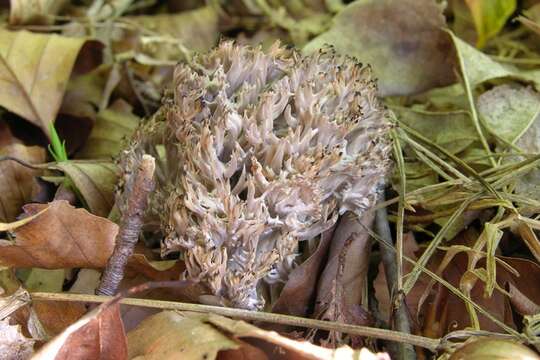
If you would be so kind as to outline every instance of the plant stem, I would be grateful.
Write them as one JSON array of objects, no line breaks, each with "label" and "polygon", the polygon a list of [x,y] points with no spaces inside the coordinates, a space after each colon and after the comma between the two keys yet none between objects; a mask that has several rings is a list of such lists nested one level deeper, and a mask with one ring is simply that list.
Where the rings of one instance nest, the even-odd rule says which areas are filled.
[{"label": "plant stem", "polygon": [[[258,321],[325,330],[330,331],[336,331],[355,335],[378,338],[386,340],[407,343],[434,351],[438,350],[439,344],[439,339],[435,339],[388,330],[340,323],[278,314],[253,311],[231,308],[178,302],[133,298],[122,298],[119,303],[128,305],[172,310],[211,313],[245,320]],[[35,292],[30,293],[33,300],[48,301],[67,301],[101,303],[109,301],[113,297],[96,295],[61,293],[56,293]]]}]

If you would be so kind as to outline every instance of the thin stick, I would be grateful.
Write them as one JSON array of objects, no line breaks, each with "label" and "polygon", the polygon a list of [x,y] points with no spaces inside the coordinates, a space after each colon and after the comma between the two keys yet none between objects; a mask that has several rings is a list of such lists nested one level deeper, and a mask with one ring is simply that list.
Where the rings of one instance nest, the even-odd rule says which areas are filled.
[{"label": "thin stick", "polygon": [[99,286],[96,292],[99,295],[114,295],[117,291],[119,284],[123,278],[125,267],[129,258],[133,253],[136,242],[137,243],[140,231],[143,224],[143,217],[147,206],[148,198],[148,194],[153,190],[154,186],[153,176],[155,169],[155,160],[152,156],[144,154],[142,157],[138,170],[133,176],[135,176],[132,187],[129,191],[126,209],[122,215],[119,232],[117,234],[115,247],[113,253],[110,257]]},{"label": "thin stick", "polygon": [[[407,343],[434,351],[438,350],[439,344],[439,340],[410,334],[404,334],[394,331],[363,326],[352,325],[320,320],[277,314],[222,307],[187,303],[135,298],[122,298],[119,303],[128,305],[172,310],[211,313],[229,317],[252,321],[258,321],[310,328],[315,328],[330,331],[336,331],[355,335],[378,338],[386,340]],[[33,300],[48,301],[67,301],[101,303],[109,301],[113,297],[105,296],[65,293],[54,293],[35,292],[30,293]]]},{"label": "thin stick", "polygon": [[[397,278],[398,274],[396,258],[396,253],[387,247],[381,246],[381,250],[382,260],[385,272],[389,294],[391,299],[397,299],[398,302],[393,313],[395,321],[395,329],[403,333],[411,333],[411,329],[407,312],[405,306],[403,297],[395,296],[398,289],[398,283]],[[388,243],[392,243],[392,238],[386,208],[382,208],[377,211],[376,218],[376,226],[379,236]],[[399,352],[396,359],[416,359],[416,355],[413,347],[409,344],[402,343],[399,347]]]}]

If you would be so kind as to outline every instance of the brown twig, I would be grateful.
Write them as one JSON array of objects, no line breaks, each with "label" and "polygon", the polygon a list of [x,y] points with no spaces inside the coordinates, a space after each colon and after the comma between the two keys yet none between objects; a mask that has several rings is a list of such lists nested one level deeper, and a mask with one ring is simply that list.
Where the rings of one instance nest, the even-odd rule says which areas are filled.
[{"label": "brown twig", "polygon": [[136,243],[137,243],[140,231],[143,224],[143,217],[147,206],[149,193],[153,190],[155,184],[153,178],[155,167],[155,160],[152,156],[144,154],[142,157],[138,170],[131,176],[135,176],[132,187],[126,191],[129,191],[126,209],[122,214],[119,231],[116,237],[116,243],[113,253],[110,257],[99,286],[96,292],[99,295],[114,295],[117,291],[120,281],[123,279],[125,267],[129,258],[132,254]]}]

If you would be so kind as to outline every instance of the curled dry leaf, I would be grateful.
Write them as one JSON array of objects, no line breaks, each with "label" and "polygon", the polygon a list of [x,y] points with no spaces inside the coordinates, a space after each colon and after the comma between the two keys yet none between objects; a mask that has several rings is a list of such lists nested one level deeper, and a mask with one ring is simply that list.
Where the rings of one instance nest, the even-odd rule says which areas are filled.
[{"label": "curled dry leaf", "polygon": [[88,360],[101,359],[122,360],[127,359],[127,351],[126,338],[120,314],[118,302],[111,303],[105,303],[87,314],[76,322],[71,325],[36,353],[33,358],[35,360],[47,360],[51,359],[60,360]]},{"label": "curled dry leaf", "polygon": [[317,295],[315,315],[321,319],[359,325],[369,325],[370,319],[366,312],[361,307],[363,293],[367,279],[367,273],[369,266],[369,259],[371,244],[369,233],[365,230],[364,226],[370,228],[374,219],[375,212],[367,212],[359,219],[351,213],[347,213],[341,217],[334,232],[327,262],[317,286]]},{"label": "curled dry leaf", "polygon": [[115,237],[119,226],[106,219],[95,216],[82,209],[76,209],[64,201],[54,201],[48,204],[29,204],[23,207],[26,215],[35,217],[24,224],[11,229],[14,236],[14,241],[1,240],[0,263],[5,266],[22,267],[38,267],[51,269],[79,267],[88,268],[99,268],[105,266],[114,246]]},{"label": "curled dry leaf", "polygon": [[[35,183],[34,177],[40,173],[39,170],[34,170],[13,161],[2,161],[0,164],[0,222],[9,222],[14,221],[21,212],[21,206],[31,200]],[[0,139],[0,156],[7,156],[14,157],[32,164],[41,163],[45,161],[46,154],[43,148],[36,146],[27,146],[13,139],[7,128],[0,122],[0,132],[7,134],[5,142]]]},{"label": "curled dry leaf", "polygon": [[55,121],[67,83],[78,55],[85,44],[92,45],[84,38],[73,38],[65,37],[54,34],[41,34],[24,31],[9,31],[2,29],[0,33],[0,84],[3,90],[0,94],[0,105],[22,117],[39,127],[47,134],[49,134],[49,124]]},{"label": "curled dry leaf", "polygon": [[363,62],[372,64],[376,76],[379,80],[380,94],[384,96],[393,95],[407,95],[450,84],[455,80],[453,69],[452,45],[447,35],[440,29],[446,25],[442,10],[433,0],[408,0],[402,1],[382,0],[364,0],[351,3],[334,18],[331,29],[308,43],[304,49],[305,52],[312,53],[327,43],[333,45],[338,53],[354,56]]},{"label": "curled dry leaf", "polygon": [[104,217],[108,216],[114,202],[114,190],[117,179],[117,175],[118,169],[114,163],[101,161],[68,161],[55,164],[52,168],[63,171],[66,176],[72,181],[78,191],[82,196],[88,207],[93,214]]},{"label": "curled dry leaf", "polygon": [[[145,320],[135,329],[128,334],[129,358],[162,359],[176,359],[180,355],[184,359],[203,359],[213,360],[218,356],[232,359],[239,358],[241,354],[245,360],[256,359],[275,358],[278,353],[280,359],[342,359],[381,360],[390,358],[385,354],[373,354],[366,349],[354,350],[348,347],[342,347],[334,350],[320,347],[307,342],[293,340],[282,336],[275,332],[260,329],[243,321],[233,320],[213,314],[203,314],[183,312],[164,311]],[[239,338],[255,339],[262,340],[248,344],[239,340]]]}]

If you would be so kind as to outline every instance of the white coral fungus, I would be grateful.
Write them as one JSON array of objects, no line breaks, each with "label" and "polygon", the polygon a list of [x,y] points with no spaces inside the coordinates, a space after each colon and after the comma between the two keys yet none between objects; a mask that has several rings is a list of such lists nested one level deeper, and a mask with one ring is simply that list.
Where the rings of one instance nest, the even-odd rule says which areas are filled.
[{"label": "white coral fungus", "polygon": [[167,150],[168,179],[158,189],[166,235],[163,245],[164,252],[182,251],[186,264],[186,278],[199,282],[223,304],[249,309],[261,309],[264,303],[259,284],[285,281],[294,264],[300,241],[315,238],[335,223],[338,216],[347,211],[360,215],[373,205],[390,164],[389,155],[391,147],[387,134],[390,127],[387,116],[376,96],[376,87],[369,67],[363,66],[352,59],[338,56],[329,48],[308,57],[275,44],[268,52],[224,42],[211,52],[197,57],[189,64],[178,64],[174,76],[174,97],[164,107],[166,129],[163,141]]}]

